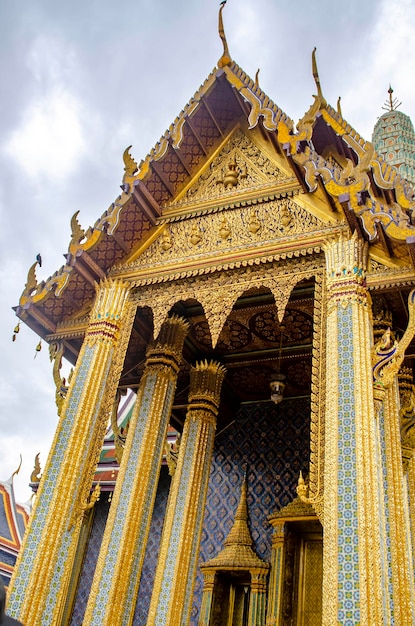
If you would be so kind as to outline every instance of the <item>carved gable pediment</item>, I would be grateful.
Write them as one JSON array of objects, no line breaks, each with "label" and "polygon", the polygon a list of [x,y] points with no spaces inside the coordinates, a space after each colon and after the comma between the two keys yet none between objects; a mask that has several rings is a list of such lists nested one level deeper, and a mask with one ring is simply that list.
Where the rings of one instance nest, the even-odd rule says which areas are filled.
[{"label": "carved gable pediment", "polygon": [[234,196],[240,196],[248,191],[251,193],[256,190],[260,193],[264,189],[273,188],[277,185],[295,181],[294,177],[286,175],[239,127],[223,147],[218,154],[179,200],[167,206],[172,207],[194,205],[205,201],[217,199],[221,201],[227,201]]}]

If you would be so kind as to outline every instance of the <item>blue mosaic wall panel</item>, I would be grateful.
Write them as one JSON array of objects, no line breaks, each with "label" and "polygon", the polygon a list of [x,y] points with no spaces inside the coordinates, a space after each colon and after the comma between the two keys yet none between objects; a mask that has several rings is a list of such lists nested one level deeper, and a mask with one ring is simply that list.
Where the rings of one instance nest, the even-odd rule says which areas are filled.
[{"label": "blue mosaic wall panel", "polygon": [[163,466],[161,471],[156,498],[155,504],[143,568],[133,623],[133,626],[145,626],[147,619],[158,556],[165,513],[166,511],[171,479],[168,473],[167,467]]},{"label": "blue mosaic wall panel", "polygon": [[75,602],[72,617],[70,623],[71,626],[81,626],[83,619],[88,599],[101,544],[109,511],[110,503],[99,500],[95,506],[95,513],[89,540],[81,573]]},{"label": "blue mosaic wall panel", "polygon": [[[283,507],[296,497],[296,487],[300,469],[307,475],[309,464],[310,403],[308,399],[291,400],[286,399],[279,406],[271,403],[244,406],[239,412],[233,425],[216,437],[209,483],[199,562],[207,561],[219,553],[232,526],[241,491],[241,487],[246,467],[248,480],[248,493],[247,497],[250,520],[250,528],[256,552],[263,559],[269,563],[271,554],[272,528],[266,519],[270,513]],[[197,626],[199,617],[203,584],[203,577],[199,569],[197,574],[191,620],[191,626]]]}]

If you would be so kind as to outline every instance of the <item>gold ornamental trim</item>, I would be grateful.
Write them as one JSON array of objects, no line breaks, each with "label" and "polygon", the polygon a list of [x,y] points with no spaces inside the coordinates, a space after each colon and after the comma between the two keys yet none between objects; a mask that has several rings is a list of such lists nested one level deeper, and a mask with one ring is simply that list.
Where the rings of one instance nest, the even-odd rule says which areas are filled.
[{"label": "gold ornamental trim", "polygon": [[274,246],[264,247],[261,254],[252,256],[248,252],[238,255],[237,259],[228,256],[218,257],[210,264],[194,264],[184,261],[168,271],[156,272],[152,275],[151,269],[143,271],[136,270],[114,269],[110,276],[121,276],[131,281],[134,287],[140,287],[160,283],[168,282],[225,271],[261,265],[278,261],[304,257],[321,253],[323,240],[318,238],[310,239],[303,246],[293,249],[292,242],[287,242],[287,246],[279,246],[280,250],[277,254]]}]

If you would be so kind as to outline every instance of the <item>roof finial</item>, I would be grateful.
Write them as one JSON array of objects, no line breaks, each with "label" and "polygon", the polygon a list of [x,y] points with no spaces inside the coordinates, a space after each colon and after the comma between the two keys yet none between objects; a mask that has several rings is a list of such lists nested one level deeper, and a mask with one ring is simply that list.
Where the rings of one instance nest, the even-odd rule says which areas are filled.
[{"label": "roof finial", "polygon": [[388,94],[389,94],[389,98],[385,103],[385,105],[381,108],[384,110],[389,111],[393,111],[397,109],[402,103],[403,102],[399,102],[397,98],[392,99],[394,98],[392,97],[393,91],[391,85],[389,85]]},{"label": "roof finial", "polygon": [[223,24],[222,13],[225,4],[226,4],[227,0],[223,0],[220,4],[219,15],[219,35],[222,41],[224,50],[222,56],[218,62],[218,67],[222,68],[228,65],[232,62],[229,52],[227,43]]},{"label": "roof finial", "polygon": [[339,96],[337,102],[337,110],[338,114],[342,117],[341,102],[341,96]]},{"label": "roof finial", "polygon": [[18,474],[21,468],[22,464],[22,456],[20,453],[20,462],[18,468],[14,471],[12,475],[12,480],[14,476]]},{"label": "roof finial", "polygon": [[326,102],[323,96],[320,81],[317,67],[316,54],[316,47],[314,47],[312,54],[312,71],[315,82],[317,89],[317,96],[315,96],[320,102],[322,107],[326,106]]}]

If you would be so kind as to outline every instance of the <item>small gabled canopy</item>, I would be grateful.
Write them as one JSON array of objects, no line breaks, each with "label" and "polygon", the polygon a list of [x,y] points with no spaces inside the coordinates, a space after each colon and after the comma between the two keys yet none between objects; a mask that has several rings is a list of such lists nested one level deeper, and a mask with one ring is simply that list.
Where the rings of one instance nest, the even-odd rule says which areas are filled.
[{"label": "small gabled canopy", "polygon": [[240,500],[235,515],[234,523],[224,543],[224,546],[217,556],[206,562],[201,567],[202,571],[210,570],[221,571],[231,570],[232,571],[241,570],[245,571],[256,570],[265,570],[269,569],[269,564],[265,562],[256,555],[252,547],[253,543],[248,524],[247,485],[245,479],[242,485]]}]

